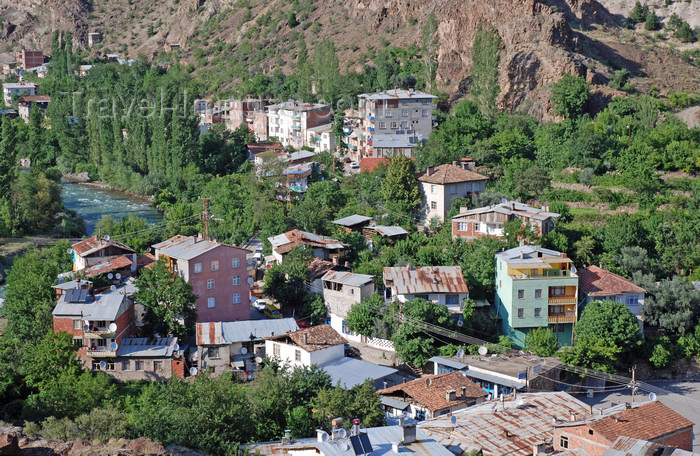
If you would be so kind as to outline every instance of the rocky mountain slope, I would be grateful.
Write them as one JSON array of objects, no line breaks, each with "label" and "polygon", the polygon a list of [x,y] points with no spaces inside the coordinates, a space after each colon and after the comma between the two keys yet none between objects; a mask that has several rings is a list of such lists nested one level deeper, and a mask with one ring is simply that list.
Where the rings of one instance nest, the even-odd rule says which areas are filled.
[{"label": "rocky mountain slope", "polygon": [[[657,87],[662,90],[680,90],[681,84],[651,68],[645,68],[646,60],[632,44],[625,41],[613,15],[595,0],[353,0],[272,0],[166,0],[159,2],[148,0],[0,0],[0,17],[6,18],[0,38],[0,50],[21,46],[49,48],[51,32],[56,29],[71,29],[78,43],[85,45],[88,31],[99,30],[106,36],[98,51],[152,57],[170,51],[173,44],[178,44],[177,57],[184,62],[197,62],[198,71],[213,71],[206,66],[223,44],[253,44],[253,51],[266,56],[262,62],[256,62],[253,70],[266,72],[278,68],[292,72],[296,57],[298,37],[303,35],[312,55],[314,44],[327,37],[335,41],[341,68],[359,69],[371,59],[371,53],[389,44],[402,47],[420,44],[421,31],[429,14],[434,12],[439,24],[438,89],[459,97],[471,72],[471,48],[478,23],[494,25],[503,41],[499,67],[501,92],[498,103],[507,110],[521,108],[542,119],[552,114],[547,87],[569,71],[584,76],[594,83],[605,83],[613,65],[627,67],[635,77],[658,79]],[[691,74],[696,70],[679,58],[673,59],[671,50],[664,47],[660,59],[672,63],[679,74]],[[299,24],[296,28],[288,26],[287,17],[294,7]],[[685,89],[700,88],[691,78],[690,85],[683,83]]]}]

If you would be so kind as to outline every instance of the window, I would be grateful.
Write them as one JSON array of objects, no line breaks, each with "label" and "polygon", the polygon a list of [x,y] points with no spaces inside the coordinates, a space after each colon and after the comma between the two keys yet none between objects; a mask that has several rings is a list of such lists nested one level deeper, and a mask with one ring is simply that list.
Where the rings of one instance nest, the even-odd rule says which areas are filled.
[{"label": "window", "polygon": [[524,318],[524,308],[519,308],[518,311],[518,318]]},{"label": "window", "polygon": [[207,289],[214,289],[215,287],[215,279],[208,279],[207,282]]},{"label": "window", "polygon": [[423,109],[422,112],[422,117],[427,117],[428,115],[428,111],[427,109]]},{"label": "window", "polygon": [[215,306],[215,298],[213,297],[209,297],[207,301],[208,308],[214,308]]},{"label": "window", "polygon": [[385,117],[391,118],[392,116],[392,111],[389,109],[385,109]]},{"label": "window", "polygon": [[450,188],[450,194],[456,194],[457,192],[457,185],[452,185],[448,188]]},{"label": "window", "polygon": [[233,277],[233,286],[237,286],[240,285],[240,276],[238,275],[234,276]]},{"label": "window", "polygon": [[162,370],[163,366],[163,362],[161,361],[154,361],[153,364],[153,371],[157,371]]},{"label": "window", "polygon": [[219,359],[220,355],[219,354],[219,348],[217,347],[211,347],[207,349],[207,354],[208,358],[217,359]]},{"label": "window", "polygon": [[524,299],[524,290],[518,290],[518,299]]},{"label": "window", "polygon": [[535,292],[535,298],[541,298],[542,296],[542,290],[540,289],[536,289]]},{"label": "window", "polygon": [[552,296],[561,296],[565,295],[565,287],[550,287],[549,290],[549,295]]},{"label": "window", "polygon": [[408,110],[402,110],[402,117],[408,117]]},{"label": "window", "polygon": [[474,231],[476,232],[480,231],[480,223],[476,222],[475,224],[474,222]]},{"label": "window", "polygon": [[398,127],[398,126],[397,122],[391,122],[390,124],[390,128],[393,129],[397,129]]},{"label": "window", "polygon": [[408,128],[408,122],[404,121],[402,121],[401,124],[401,128],[404,129]]},{"label": "window", "polygon": [[232,267],[235,268],[239,268],[240,266],[240,259],[238,258],[233,258],[232,261]]},{"label": "window", "polygon": [[459,304],[459,295],[457,294],[447,294],[445,298],[447,300],[445,301],[447,305],[455,305]]},{"label": "window", "polygon": [[549,306],[549,311],[550,315],[555,314],[553,315],[560,314],[561,314],[565,312],[565,309],[563,305],[557,305],[555,306]]},{"label": "window", "polygon": [[563,448],[568,449],[569,441],[567,436],[560,436],[560,441],[559,443],[561,448]]},{"label": "window", "polygon": [[437,202],[433,201],[429,204],[431,204],[431,209],[437,209]]},{"label": "window", "polygon": [[121,370],[124,371],[129,371],[130,369],[130,361],[128,360],[123,360],[121,363]]},{"label": "window", "polygon": [[202,263],[195,263],[194,268],[194,273],[201,273],[202,271]]},{"label": "window", "polygon": [[295,350],[295,361],[301,361],[301,350],[297,350],[299,349]]},{"label": "window", "polygon": [[534,316],[537,317],[541,317],[541,308],[535,308],[534,311]]},{"label": "window", "polygon": [[109,371],[114,371],[115,369],[115,364],[112,360],[112,362],[107,362],[106,366],[106,370]]},{"label": "window", "polygon": [[386,129],[386,122],[379,122],[379,129]]},{"label": "window", "polygon": [[279,357],[280,357],[280,345],[278,344],[273,344],[273,355]]},{"label": "window", "polygon": [[431,185],[431,193],[435,194],[436,192],[437,194],[437,185]]},{"label": "window", "polygon": [[79,337],[74,337],[72,340],[72,344],[77,347],[79,348],[83,346],[83,339]]},{"label": "window", "polygon": [[626,302],[624,302],[626,306],[635,306],[638,304],[639,300],[638,301],[638,296],[634,295],[630,295],[632,296],[625,296],[624,301]]},{"label": "window", "polygon": [[136,360],[135,362],[135,366],[134,370],[137,371],[142,371],[144,366],[144,362],[141,360]]},{"label": "window", "polygon": [[459,222],[458,225],[458,231],[468,231],[468,223],[466,222]]},{"label": "window", "polygon": [[233,296],[233,304],[239,304],[241,301],[241,294],[239,293],[235,293]]},{"label": "window", "polygon": [[408,101],[406,100],[402,100],[402,106],[408,106]]},{"label": "window", "polygon": [[80,320],[73,320],[73,329],[76,330],[80,330],[82,327],[82,321]]},{"label": "window", "polygon": [[430,100],[431,99],[423,99],[422,98],[421,103],[425,105],[429,104]]},{"label": "window", "polygon": [[211,264],[211,270],[213,271],[217,271],[219,268],[219,261],[217,260],[213,260]]}]

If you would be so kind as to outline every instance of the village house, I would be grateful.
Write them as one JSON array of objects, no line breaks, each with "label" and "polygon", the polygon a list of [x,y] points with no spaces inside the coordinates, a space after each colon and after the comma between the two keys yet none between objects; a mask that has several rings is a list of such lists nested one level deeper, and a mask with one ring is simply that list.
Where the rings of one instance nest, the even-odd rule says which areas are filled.
[{"label": "village house", "polygon": [[246,255],[252,252],[238,247],[190,236],[177,235],[163,242],[154,245],[156,259],[164,259],[171,270],[182,277],[185,281],[192,284],[194,294],[198,296],[196,304],[197,322],[226,321],[247,320],[249,316],[249,302],[250,298]]},{"label": "village house", "polygon": [[14,96],[18,97],[28,95],[36,95],[37,89],[36,84],[30,82],[24,81],[14,83],[3,83],[3,98],[5,105],[9,107],[12,103],[12,100]]},{"label": "village house", "polygon": [[93,359],[91,369],[95,371],[100,371],[120,381],[166,381],[174,377],[185,378],[185,369],[184,350],[179,346],[177,337],[157,337],[153,338],[135,337],[125,337],[119,345],[115,356],[102,359]]},{"label": "village house", "polygon": [[355,358],[345,357],[345,346],[346,340],[328,325],[323,324],[280,335],[276,335],[265,338],[265,354],[269,357],[274,357],[291,367],[310,367],[315,364],[325,371],[331,378],[331,383],[345,389],[349,389],[368,380],[372,380],[376,389],[395,384],[399,381],[396,369],[371,363]]},{"label": "village house", "polygon": [[309,162],[286,167],[282,172],[282,187],[287,190],[287,197],[284,199],[288,201],[292,200],[291,192],[303,195],[308,189],[308,178],[315,172],[320,170],[319,164],[314,162]]},{"label": "village house", "polygon": [[548,392],[544,393],[523,393],[514,398],[508,397],[501,401],[489,401],[459,410],[449,415],[444,415],[418,423],[420,429],[456,454],[480,453],[486,456],[530,456],[544,453],[546,442],[551,442],[554,436],[556,423],[570,419],[571,415],[582,416],[590,411],[590,407],[567,393],[561,392]]},{"label": "village house", "polygon": [[492,398],[498,398],[502,394],[507,396],[519,392],[524,392],[531,389],[536,390],[553,390],[561,383],[561,370],[557,369],[559,358],[544,358],[520,355],[501,356],[493,354],[479,355],[464,355],[463,350],[453,357],[434,356],[428,360],[434,364],[434,374],[438,375],[452,372],[458,372],[464,375],[476,384]]},{"label": "village house", "polygon": [[44,115],[51,99],[49,95],[29,95],[27,96],[23,96],[18,99],[18,106],[19,116],[27,123],[29,123],[30,113],[32,109],[40,109]]},{"label": "village house", "polygon": [[406,266],[402,267],[383,267],[383,281],[386,288],[385,293],[385,299],[393,299],[404,302],[419,298],[438,304],[445,305],[451,313],[461,314],[464,300],[469,299],[469,291],[460,266]]},{"label": "village house", "polygon": [[582,296],[584,305],[594,301],[610,300],[625,304],[628,309],[637,319],[640,326],[640,332],[643,328],[643,321],[644,299],[646,290],[636,285],[631,281],[614,273],[600,267],[592,265],[579,269],[577,273],[579,277],[579,285]]},{"label": "village house", "polygon": [[362,232],[363,228],[367,226],[371,222],[372,218],[370,217],[355,214],[343,218],[332,221],[332,223],[336,225],[345,232],[348,233],[355,231]]},{"label": "village house", "polygon": [[345,337],[359,341],[359,336],[349,330],[345,321],[348,313],[353,306],[360,303],[365,299],[369,298],[376,290],[373,276],[342,271],[328,271],[322,278],[322,295],[330,316],[330,326],[337,332]]},{"label": "village house", "polygon": [[693,423],[677,412],[657,400],[642,404],[628,403],[599,411],[600,415],[574,414],[554,425],[554,451],[580,451],[589,456],[603,456],[607,449],[621,436],[634,438],[691,451],[693,442]]},{"label": "village house", "polygon": [[18,62],[12,61],[5,61],[1,63],[0,64],[0,74],[5,78],[15,74],[17,63]]},{"label": "village house", "polygon": [[44,58],[43,51],[39,50],[29,50],[24,49],[16,51],[15,58],[21,69],[25,70],[39,66],[44,65]]},{"label": "village house", "polygon": [[137,268],[137,254],[135,250],[124,244],[113,240],[108,236],[95,235],[71,246],[71,252],[73,264],[73,271],[85,271],[89,276],[93,276],[118,270],[123,272],[127,269],[131,273],[135,273]]},{"label": "village house", "polygon": [[[242,125],[246,125],[259,141],[264,141],[267,137],[267,117],[264,110],[272,102],[262,99],[247,99],[241,100],[233,99],[229,99],[222,102],[227,115],[224,118],[227,130],[233,131],[237,129]],[[255,117],[258,114],[263,114],[260,116]],[[259,124],[262,119],[263,123]]]},{"label": "village house", "polygon": [[129,283],[97,294],[89,282],[78,279],[55,286],[58,295],[57,303],[53,311],[53,328],[56,333],[64,331],[72,335],[74,345],[79,347],[78,354],[87,366],[91,368],[93,359],[115,359],[117,348],[125,337],[136,334],[134,303],[132,297],[135,290]]},{"label": "village house", "polygon": [[647,456],[651,455],[664,456],[700,456],[699,452],[691,452],[683,450],[670,446],[624,436],[620,436],[615,441],[603,454],[603,456]]},{"label": "village house", "polygon": [[324,236],[295,229],[268,239],[272,246],[272,254],[275,260],[281,264],[288,253],[295,247],[302,247],[306,249],[312,249],[314,257],[339,263],[347,246],[340,241]]},{"label": "village house", "polygon": [[421,378],[377,391],[381,398],[382,405],[388,416],[406,415],[411,418],[422,420],[440,416],[483,402],[488,395],[478,385],[459,372],[454,372]]},{"label": "village house", "polygon": [[329,123],[313,127],[311,127],[306,130],[307,137],[306,138],[306,144],[313,149],[315,153],[335,150],[336,146],[336,138],[333,132],[333,125]]},{"label": "village house", "polygon": [[573,340],[573,329],[578,317],[578,289],[579,279],[576,268],[566,254],[538,246],[523,245],[496,254],[496,292],[495,303],[498,313],[502,319],[502,331],[519,347],[523,347],[526,334],[531,330],[538,327],[550,327],[557,337],[560,345],[571,345]]},{"label": "village house", "polygon": [[435,167],[429,166],[425,172],[420,174],[418,180],[423,193],[424,221],[429,225],[434,219],[440,222],[445,221],[451,208],[453,199],[457,197],[469,198],[473,195],[477,195],[484,191],[487,178],[469,169],[469,162],[463,162],[460,166],[456,164],[445,164]]},{"label": "village house", "polygon": [[[393,242],[397,240],[404,239],[408,236],[409,232],[400,226],[393,226],[371,225],[373,226],[368,226],[362,229],[363,236],[370,242],[372,239],[373,236],[378,236],[389,240]],[[371,242],[370,243],[370,249],[371,247]]]},{"label": "village house", "polygon": [[265,357],[263,338],[288,333],[299,329],[296,321],[292,318],[276,319],[250,320],[227,322],[196,323],[196,338],[198,367],[216,374],[237,369],[243,371],[254,371],[256,367],[255,357]]},{"label": "village house", "polygon": [[78,68],[78,74],[80,78],[84,78],[85,77],[89,74],[93,67],[93,65],[80,65]]},{"label": "village house", "polygon": [[460,213],[452,218],[452,239],[463,239],[468,241],[485,236],[498,237],[505,236],[504,228],[506,223],[518,219],[522,221],[523,225],[529,227],[536,236],[544,236],[553,230],[555,221],[559,218],[560,214],[548,211],[548,207],[542,208],[536,208],[520,202],[504,200],[501,204],[472,209],[465,207],[460,207]]},{"label": "village house", "polygon": [[257,165],[262,165],[263,161],[263,157],[262,155],[259,162],[257,159],[257,155],[266,153],[271,156],[280,156],[284,154],[284,152],[281,144],[277,142],[259,142],[247,144],[248,155],[248,159],[252,161]]},{"label": "village house", "polygon": [[267,106],[268,128],[268,138],[274,137],[285,146],[290,146],[300,150],[303,146],[311,146],[308,142],[308,129],[331,123],[331,113],[330,106],[322,104],[305,103],[293,100]]},{"label": "village house", "polygon": [[432,131],[434,118],[432,113],[436,96],[413,90],[394,89],[375,93],[366,93],[358,95],[357,127],[353,128],[349,136],[354,133],[357,137],[351,144],[351,149],[357,148],[359,157],[392,157],[396,155],[404,155],[410,158],[415,147],[428,139]]}]

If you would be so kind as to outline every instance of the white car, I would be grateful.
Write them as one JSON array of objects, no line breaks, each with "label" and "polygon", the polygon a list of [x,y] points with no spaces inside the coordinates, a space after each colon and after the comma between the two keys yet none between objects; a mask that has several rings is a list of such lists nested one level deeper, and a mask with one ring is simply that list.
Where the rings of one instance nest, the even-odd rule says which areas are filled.
[{"label": "white car", "polygon": [[265,309],[268,303],[267,302],[265,299],[257,299],[253,304],[254,307],[261,312],[263,312]]}]

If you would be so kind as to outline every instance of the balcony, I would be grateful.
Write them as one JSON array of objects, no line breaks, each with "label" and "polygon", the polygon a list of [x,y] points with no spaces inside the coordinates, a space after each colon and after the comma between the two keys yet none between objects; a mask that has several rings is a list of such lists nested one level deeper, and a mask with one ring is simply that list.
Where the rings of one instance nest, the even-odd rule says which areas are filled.
[{"label": "balcony", "polygon": [[292,124],[291,129],[296,130],[301,130],[301,126],[295,125],[293,125]]},{"label": "balcony", "polygon": [[545,273],[541,274],[535,274],[525,273],[521,274],[516,270],[509,270],[509,275],[514,279],[530,279],[553,278],[576,278],[578,275],[574,274],[567,270],[560,270],[556,269],[552,270],[545,270]]},{"label": "balcony", "polygon": [[116,351],[107,349],[106,347],[98,347],[94,349],[86,348],[86,355],[95,358],[108,358],[116,356]]},{"label": "balcony", "polygon": [[375,131],[374,127],[368,127],[368,131],[373,133]]},{"label": "balcony", "polygon": [[368,119],[371,121],[374,121],[375,120],[375,116],[374,115],[370,115],[369,117],[368,115]]},{"label": "balcony", "polygon": [[550,304],[576,304],[577,300],[576,296],[570,295],[572,296],[550,296],[548,300],[549,305]]},{"label": "balcony", "polygon": [[576,320],[576,316],[574,312],[563,312],[565,313],[551,314],[548,317],[548,323],[574,323]]},{"label": "balcony", "polygon": [[295,115],[291,116],[292,120],[296,120],[297,121],[301,120],[301,117],[298,115]]}]

